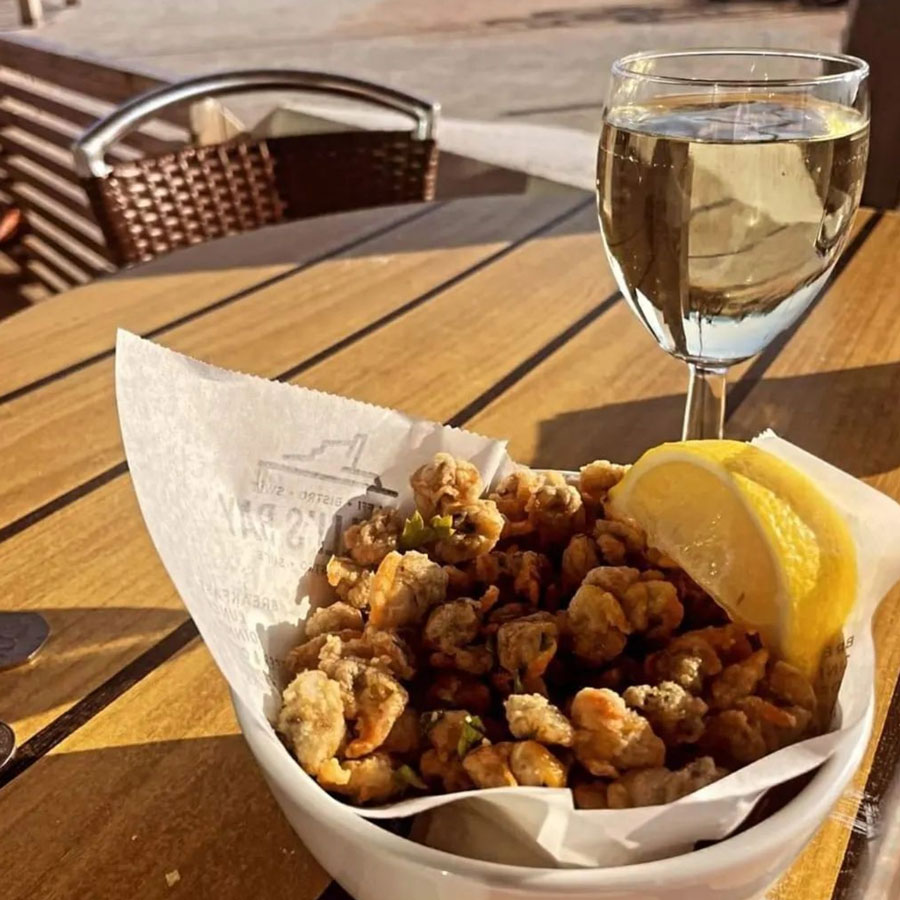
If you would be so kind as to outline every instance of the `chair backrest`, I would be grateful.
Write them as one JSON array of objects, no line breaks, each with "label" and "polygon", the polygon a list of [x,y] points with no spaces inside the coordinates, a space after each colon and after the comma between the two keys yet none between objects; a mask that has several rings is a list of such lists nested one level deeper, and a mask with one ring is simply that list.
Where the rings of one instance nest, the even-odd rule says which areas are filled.
[{"label": "chair backrest", "polygon": [[847,51],[864,59],[870,64],[871,124],[869,160],[863,195],[863,204],[882,208],[896,208],[900,203],[900,52],[900,3],[895,0],[857,0],[855,8],[852,12],[846,42]]},{"label": "chair backrest", "polygon": [[[75,165],[116,262],[121,265],[149,259],[175,248],[293,218],[369,206],[432,199],[437,158],[433,137],[438,106],[392,89],[343,76],[287,70],[254,70],[203,76],[154,90],[133,99],[87,130],[73,145]],[[174,105],[224,94],[285,90],[324,93],[365,101],[406,115],[414,121],[413,131],[344,132],[261,139],[242,136],[215,145],[185,147],[171,153],[120,164],[106,160],[109,149],[134,129]]]}]

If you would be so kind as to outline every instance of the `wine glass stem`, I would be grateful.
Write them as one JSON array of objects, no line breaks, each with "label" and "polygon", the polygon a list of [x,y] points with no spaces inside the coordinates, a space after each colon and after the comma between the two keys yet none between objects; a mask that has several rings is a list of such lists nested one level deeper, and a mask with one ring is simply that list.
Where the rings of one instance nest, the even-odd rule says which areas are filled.
[{"label": "wine glass stem", "polygon": [[707,439],[721,439],[723,435],[726,395],[726,378],[727,368],[707,367],[689,363],[690,376],[682,435],[682,440]]}]

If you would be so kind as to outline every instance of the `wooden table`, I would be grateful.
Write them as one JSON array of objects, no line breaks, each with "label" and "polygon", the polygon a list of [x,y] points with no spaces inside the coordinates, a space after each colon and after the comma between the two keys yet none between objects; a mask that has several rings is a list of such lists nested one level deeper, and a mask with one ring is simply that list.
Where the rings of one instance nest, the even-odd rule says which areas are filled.
[{"label": "wooden table", "polygon": [[[473,200],[371,211],[282,226],[182,252],[57,297],[0,325],[0,608],[40,610],[53,627],[49,643],[30,667],[0,673],[0,718],[15,727],[21,747],[15,761],[0,773],[0,895],[6,900],[49,898],[257,897],[296,900],[342,896],[283,821],[238,733],[225,686],[155,556],[136,507],[119,438],[112,381],[115,328],[120,325],[215,364],[336,392],[507,438],[518,460],[567,468],[601,455],[626,460],[679,432],[686,372],[644,333],[617,293],[603,258],[590,197],[573,194]],[[800,325],[755,361],[734,371],[727,429],[732,436],[749,437],[766,425],[900,498],[900,266],[900,215],[864,212],[835,278]],[[864,766],[806,853],[770,895],[773,900],[847,900],[864,896],[869,863],[883,848],[871,837],[900,749],[900,607],[895,593],[883,604],[876,633],[879,655],[877,726]]]}]

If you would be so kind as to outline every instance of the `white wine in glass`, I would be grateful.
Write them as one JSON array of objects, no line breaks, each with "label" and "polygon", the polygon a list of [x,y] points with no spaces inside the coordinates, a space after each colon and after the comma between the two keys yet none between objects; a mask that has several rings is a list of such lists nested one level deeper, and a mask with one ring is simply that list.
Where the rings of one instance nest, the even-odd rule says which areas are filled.
[{"label": "white wine in glass", "polygon": [[616,62],[599,145],[597,172],[598,210],[604,245],[612,270],[629,305],[663,348],[692,367],[683,438],[721,437],[724,414],[724,382],[728,366],[757,354],[801,315],[822,288],[845,245],[861,193],[868,147],[868,108],[865,90],[865,63],[846,57],[767,51],[689,51],[672,54],[638,54]]}]

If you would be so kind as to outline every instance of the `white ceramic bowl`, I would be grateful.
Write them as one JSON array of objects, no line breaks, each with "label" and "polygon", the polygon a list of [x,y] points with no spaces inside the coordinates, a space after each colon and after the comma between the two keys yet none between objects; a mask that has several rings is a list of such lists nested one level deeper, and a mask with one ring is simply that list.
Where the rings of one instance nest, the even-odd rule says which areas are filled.
[{"label": "white ceramic bowl", "polygon": [[357,900],[556,900],[561,897],[589,897],[610,900],[748,900],[758,895],[788,867],[830,812],[861,761],[871,729],[872,704],[857,743],[836,753],[788,805],[745,832],[706,848],[664,860],[611,868],[575,869],[539,869],[496,864],[464,858],[426,847],[395,835],[361,817],[323,791],[258,724],[234,695],[235,711],[248,744],[284,814],[301,839],[326,870]]}]

